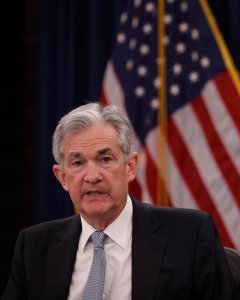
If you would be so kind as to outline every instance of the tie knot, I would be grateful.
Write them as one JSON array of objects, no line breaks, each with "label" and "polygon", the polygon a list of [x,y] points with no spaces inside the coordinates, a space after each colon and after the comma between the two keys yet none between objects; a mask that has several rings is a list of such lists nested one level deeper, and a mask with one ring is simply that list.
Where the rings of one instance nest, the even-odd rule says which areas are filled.
[{"label": "tie knot", "polygon": [[106,237],[105,233],[101,231],[95,231],[91,236],[92,241],[94,245],[94,248],[103,248],[104,246],[105,237]]}]

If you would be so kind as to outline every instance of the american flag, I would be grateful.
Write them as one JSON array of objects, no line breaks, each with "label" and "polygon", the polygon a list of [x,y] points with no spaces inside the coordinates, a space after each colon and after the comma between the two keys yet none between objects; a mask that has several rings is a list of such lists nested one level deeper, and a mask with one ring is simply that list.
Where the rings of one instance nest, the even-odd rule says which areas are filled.
[{"label": "american flag", "polygon": [[[143,202],[158,204],[166,203],[173,206],[200,209],[211,213],[223,241],[224,245],[240,249],[240,103],[239,78],[206,1],[176,0],[129,0],[121,16],[117,35],[111,59],[107,62],[103,83],[101,102],[116,105],[126,112],[131,120],[134,128],[134,149],[140,154],[139,169],[136,179],[130,191]],[[164,197],[159,199],[159,194]]]}]

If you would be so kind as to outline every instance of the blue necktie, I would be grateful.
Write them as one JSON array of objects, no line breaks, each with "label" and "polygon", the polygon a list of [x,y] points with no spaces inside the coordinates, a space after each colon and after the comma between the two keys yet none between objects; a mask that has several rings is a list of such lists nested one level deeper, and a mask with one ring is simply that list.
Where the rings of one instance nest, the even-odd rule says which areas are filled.
[{"label": "blue necktie", "polygon": [[90,271],[85,288],[84,289],[83,296],[82,300],[102,300],[103,298],[103,294],[105,277],[106,261],[104,249],[104,241],[106,236],[103,232],[99,231],[95,231],[91,236],[92,241],[94,246],[94,252],[92,264]]}]

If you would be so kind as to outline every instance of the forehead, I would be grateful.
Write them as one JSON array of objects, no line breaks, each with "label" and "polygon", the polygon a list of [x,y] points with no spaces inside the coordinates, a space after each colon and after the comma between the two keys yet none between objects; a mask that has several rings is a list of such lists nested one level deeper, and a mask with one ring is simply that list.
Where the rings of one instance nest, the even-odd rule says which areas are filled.
[{"label": "forehead", "polygon": [[80,151],[97,151],[101,148],[114,148],[119,147],[118,142],[118,134],[115,128],[109,124],[105,123],[101,123],[72,134],[65,138],[63,145],[63,150],[66,155],[71,152]]}]

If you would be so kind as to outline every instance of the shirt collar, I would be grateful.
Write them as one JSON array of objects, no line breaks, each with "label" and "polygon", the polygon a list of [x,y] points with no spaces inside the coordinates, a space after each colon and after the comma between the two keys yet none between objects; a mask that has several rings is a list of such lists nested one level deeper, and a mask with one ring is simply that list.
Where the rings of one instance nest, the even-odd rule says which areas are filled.
[{"label": "shirt collar", "polygon": [[[132,234],[132,219],[133,211],[132,202],[129,196],[127,198],[126,204],[123,210],[116,220],[115,220],[105,228],[104,233],[116,243],[124,249],[127,249],[127,247],[130,241]],[[82,224],[82,231],[80,241],[80,249],[83,254],[86,245],[92,233],[96,231],[96,229],[89,224],[80,216]]]}]

